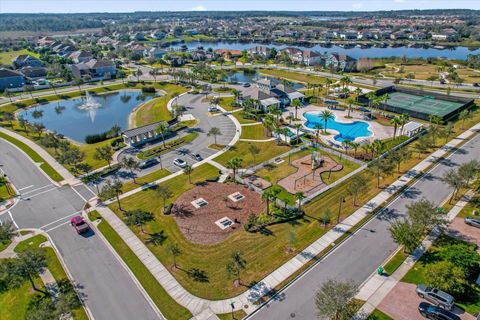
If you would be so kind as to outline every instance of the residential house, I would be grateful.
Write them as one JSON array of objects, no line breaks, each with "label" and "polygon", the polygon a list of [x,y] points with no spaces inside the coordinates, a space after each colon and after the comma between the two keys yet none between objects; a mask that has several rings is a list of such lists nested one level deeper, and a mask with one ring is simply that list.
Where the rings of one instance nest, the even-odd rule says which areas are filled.
[{"label": "residential house", "polygon": [[260,55],[265,57],[269,57],[271,49],[265,46],[256,46],[247,50],[248,54],[253,55]]},{"label": "residential house", "polygon": [[161,59],[166,53],[166,51],[160,48],[152,47],[153,48],[146,49],[144,52],[144,56],[150,59]]},{"label": "residential house", "polygon": [[37,42],[37,46],[40,47],[49,47],[54,43],[57,41],[54,38],[50,37],[42,37],[44,38],[40,38]]},{"label": "residential house", "polygon": [[73,74],[76,78],[85,78],[85,76],[89,76],[93,79],[100,78],[108,79],[109,78],[115,77],[117,71],[114,63],[110,61],[104,60],[92,59],[84,63],[80,63],[71,65],[71,69]]},{"label": "residential house", "polygon": [[166,35],[166,33],[160,30],[155,30],[157,31],[153,31],[150,35],[153,39],[160,40],[164,39]]},{"label": "residential house", "polygon": [[139,32],[135,33],[132,37],[132,40],[140,41],[144,41],[146,40],[145,35],[145,34],[141,32]]},{"label": "residential house", "polygon": [[17,71],[12,70],[4,68],[0,68],[0,91],[4,91],[6,89],[10,89],[19,88],[23,87],[26,81],[23,75]]},{"label": "residential house", "polygon": [[130,43],[128,46],[128,47],[132,52],[133,53],[137,55],[142,56],[144,55],[144,52],[148,49],[143,45],[134,43]]},{"label": "residential house", "polygon": [[89,61],[89,60],[93,59],[93,55],[91,52],[82,50],[78,50],[76,51],[71,53],[68,57],[75,63],[81,63]]},{"label": "residential house", "polygon": [[66,43],[60,43],[51,48],[53,49],[52,50],[60,56],[65,57],[69,55],[73,52],[77,50],[78,49],[74,46],[70,44]]},{"label": "residential house", "polygon": [[318,65],[322,64],[322,56],[317,52],[309,50],[305,50],[303,51],[297,48],[292,47],[288,47],[281,50],[280,50],[279,54],[287,54],[293,63],[305,64],[305,65],[309,66]]},{"label": "residential house", "polygon": [[317,52],[309,50],[304,50],[303,53],[303,63],[308,66],[320,65],[324,64],[321,62],[323,62],[322,55]]},{"label": "residential house", "polygon": [[251,99],[254,103],[254,107],[263,111],[267,111],[269,107],[274,106],[272,107],[280,108],[289,105],[293,99],[301,99],[303,102],[304,95],[291,87],[283,84],[279,84],[277,80],[269,78],[264,78],[256,81],[249,89],[245,91],[242,97],[243,102]]},{"label": "residential house", "polygon": [[100,45],[108,45],[113,44],[114,40],[107,36],[103,36],[105,37],[102,37],[97,40],[97,44]]},{"label": "residential house", "polygon": [[44,67],[33,67],[27,66],[29,67],[25,67],[18,70],[20,73],[24,75],[24,77],[30,80],[40,79],[41,78],[45,78],[47,75],[47,69]]},{"label": "residential house", "polygon": [[436,33],[431,35],[432,40],[443,41],[454,41],[458,39],[458,35],[456,31],[452,29],[446,29],[441,33]]},{"label": "residential house", "polygon": [[411,40],[417,41],[421,41],[426,39],[427,38],[427,34],[426,36],[425,32],[416,31],[411,33],[408,38]]},{"label": "residential house", "polygon": [[41,67],[44,65],[39,59],[32,56],[28,54],[24,54],[17,56],[12,62],[15,68],[17,68],[17,69],[30,66],[31,67]]},{"label": "residential house", "polygon": [[242,51],[238,50],[220,49],[216,49],[215,52],[218,55],[222,56],[226,59],[237,58],[242,56]]},{"label": "residential house", "polygon": [[357,40],[358,38],[358,33],[354,31],[341,31],[339,34],[339,38],[343,40],[348,40],[352,41],[353,40]]},{"label": "residential house", "polygon": [[344,54],[334,53],[330,54],[325,57],[325,67],[328,68],[332,68],[338,71],[348,72],[353,71],[356,69],[356,59]]}]

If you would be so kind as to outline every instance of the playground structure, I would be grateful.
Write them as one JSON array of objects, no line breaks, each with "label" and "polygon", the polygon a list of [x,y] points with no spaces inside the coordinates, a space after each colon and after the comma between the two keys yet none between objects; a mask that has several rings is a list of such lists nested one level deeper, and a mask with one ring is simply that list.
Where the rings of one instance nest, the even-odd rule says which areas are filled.
[{"label": "playground structure", "polygon": [[325,186],[325,184],[321,177],[322,173],[329,172],[329,173],[342,170],[343,166],[335,161],[330,156],[323,155],[314,150],[311,154],[296,160],[292,161],[291,165],[299,169],[296,172],[278,181],[278,184],[286,189],[290,193],[294,194],[298,192],[302,192],[307,196],[312,193]]}]

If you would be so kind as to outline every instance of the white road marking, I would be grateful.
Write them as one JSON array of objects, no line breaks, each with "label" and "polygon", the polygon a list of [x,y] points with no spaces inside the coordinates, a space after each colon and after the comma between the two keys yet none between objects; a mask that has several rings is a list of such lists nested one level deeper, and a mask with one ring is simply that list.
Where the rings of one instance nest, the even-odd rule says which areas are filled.
[{"label": "white road marking", "polygon": [[[54,188],[48,189],[46,190],[33,195],[29,195],[26,197],[30,199],[32,198],[43,194],[57,189],[57,187],[52,187]],[[23,197],[24,195],[25,194],[20,195]]]},{"label": "white road marking", "polygon": [[67,221],[63,223],[49,229],[45,230],[44,231],[48,233],[49,232],[65,225],[69,224],[70,222],[71,221]]},{"label": "white road marking", "polygon": [[74,192],[86,202],[89,202],[73,187],[71,187]]},{"label": "white road marking", "polygon": [[31,186],[22,187],[24,188],[19,188],[18,191],[21,191],[32,187],[35,185],[29,185]]},{"label": "white road marking", "polygon": [[17,224],[13,218],[11,211],[8,211],[9,215],[10,218],[13,223],[18,230],[19,228]]},{"label": "white road marking", "polygon": [[42,229],[46,227],[62,220],[66,218],[72,217],[72,216],[80,214],[83,211],[78,211],[76,212],[71,214],[63,217],[51,222],[40,227],[40,229]]},{"label": "white road marking", "polygon": [[47,187],[51,187],[52,185],[50,184],[48,185],[47,185],[37,188],[34,189],[21,194],[22,196],[28,194],[32,193],[36,191],[38,191]]}]

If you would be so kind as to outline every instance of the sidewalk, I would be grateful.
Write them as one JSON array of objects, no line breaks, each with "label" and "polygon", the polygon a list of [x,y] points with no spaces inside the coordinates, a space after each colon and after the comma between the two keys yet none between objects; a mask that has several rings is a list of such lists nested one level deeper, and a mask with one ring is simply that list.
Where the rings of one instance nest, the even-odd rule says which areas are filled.
[{"label": "sidewalk", "polygon": [[28,146],[37,153],[51,166],[64,178],[64,181],[60,182],[61,184],[66,183],[72,185],[79,183],[80,181],[73,176],[68,170],[59,163],[46,151],[41,147],[35,143],[28,139],[16,133],[1,127],[0,128],[0,132],[8,135],[22,142]]},{"label": "sidewalk", "polygon": [[235,304],[235,310],[239,310],[243,305],[248,307],[243,309],[248,313],[254,312],[253,303],[270,292],[299,270],[307,263],[326,249],[331,248],[339,239],[364,218],[368,216],[398,191],[409,183],[418,175],[465,140],[475,134],[480,125],[478,124],[452,140],[442,148],[425,159],[351,215],[299,253],[245,292],[233,298],[215,301],[203,299],[195,296],[182,287],[169,271],[134,233],[107,207],[100,207],[96,208],[106,220],[151,272],[159,282],[176,301],[196,315],[209,308],[216,314],[227,313],[231,311],[231,303]]},{"label": "sidewalk", "polygon": [[[413,251],[393,274],[388,276],[379,275],[375,273],[364,283],[356,297],[357,299],[366,301],[357,314],[359,318],[363,317],[372,313],[382,301],[405,275],[431,246],[433,243],[441,233],[435,228],[422,242],[417,249]],[[466,195],[465,194],[448,213],[447,215],[447,219],[450,223],[466,205],[467,205],[474,193],[470,190]]]}]

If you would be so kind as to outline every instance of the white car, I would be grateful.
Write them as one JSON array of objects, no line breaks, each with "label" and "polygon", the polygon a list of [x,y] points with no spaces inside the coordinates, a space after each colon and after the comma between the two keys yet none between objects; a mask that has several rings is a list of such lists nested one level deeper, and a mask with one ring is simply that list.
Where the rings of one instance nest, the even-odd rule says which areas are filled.
[{"label": "white car", "polygon": [[174,165],[179,167],[181,168],[185,168],[187,165],[187,163],[183,160],[179,158],[175,158],[173,161],[173,163]]},{"label": "white car", "polygon": [[219,111],[218,107],[214,106],[210,106],[209,108],[208,106],[208,112],[215,112]]}]

